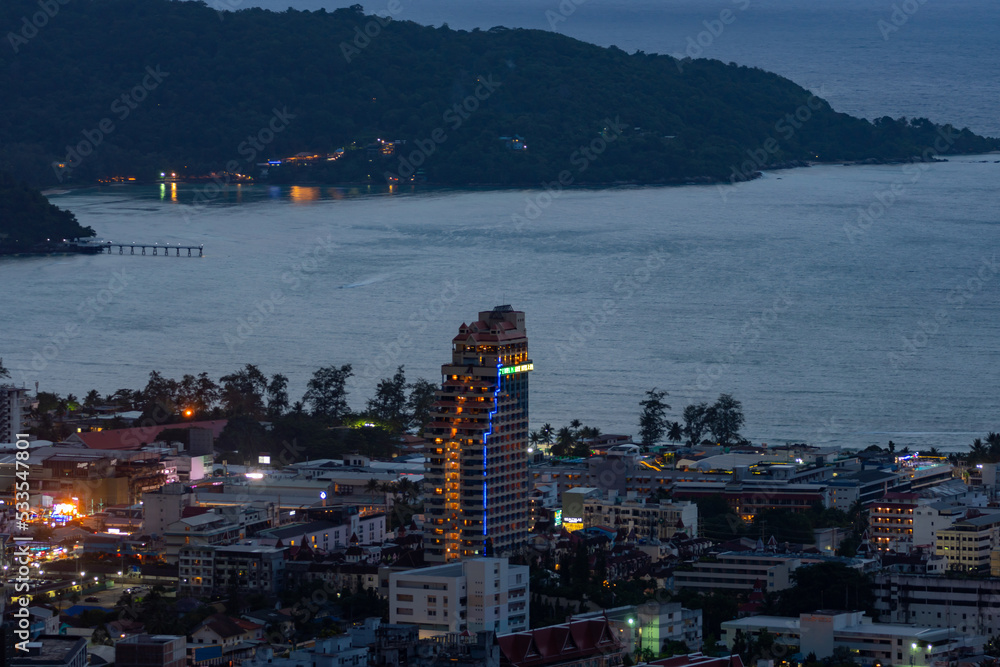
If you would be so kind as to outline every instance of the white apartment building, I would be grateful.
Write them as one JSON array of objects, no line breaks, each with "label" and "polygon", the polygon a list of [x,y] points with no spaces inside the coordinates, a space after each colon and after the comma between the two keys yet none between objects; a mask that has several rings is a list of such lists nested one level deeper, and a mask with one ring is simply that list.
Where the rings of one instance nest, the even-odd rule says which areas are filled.
[{"label": "white apartment building", "polygon": [[507,558],[476,558],[439,566],[391,573],[389,579],[390,622],[417,625],[422,637],[467,631],[471,633],[487,630],[500,634],[524,631],[529,628],[529,567],[509,564]]}]

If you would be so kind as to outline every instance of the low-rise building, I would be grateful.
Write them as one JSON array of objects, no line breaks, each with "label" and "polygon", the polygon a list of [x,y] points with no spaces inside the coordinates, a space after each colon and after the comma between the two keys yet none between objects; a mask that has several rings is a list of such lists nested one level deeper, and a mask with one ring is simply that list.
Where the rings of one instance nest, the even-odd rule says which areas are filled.
[{"label": "low-rise building", "polygon": [[919,496],[914,493],[889,493],[869,507],[869,515],[868,519],[870,543],[875,550],[882,552],[908,553],[914,545],[914,514],[919,504]]},{"label": "low-rise building", "polygon": [[179,554],[182,548],[188,546],[211,546],[232,544],[245,537],[245,533],[228,517],[212,512],[205,512],[191,516],[185,517],[169,525],[163,534],[165,548],[164,557],[167,562],[172,564],[177,562]]},{"label": "low-rise building", "polygon": [[848,559],[822,555],[797,553],[789,554],[754,551],[730,551],[702,558],[695,562],[679,566],[674,572],[674,590],[693,589],[707,592],[717,590],[752,591],[761,581],[765,592],[775,592],[791,587],[793,583],[791,575],[799,567],[833,560],[844,563],[859,570],[869,569],[874,563],[863,559]]},{"label": "low-rise building", "polygon": [[935,542],[935,553],[947,560],[947,569],[972,572],[988,572],[990,568],[990,553],[1000,546],[1000,512],[983,514],[976,510],[969,510],[965,518],[954,522],[951,526],[937,530]]},{"label": "low-rise building", "polygon": [[228,591],[235,586],[238,590],[258,592],[268,595],[276,593],[283,589],[285,564],[285,549],[278,547],[248,544],[221,546],[182,546],[179,556],[178,589],[179,594],[200,597]]},{"label": "low-rise building", "polygon": [[355,511],[344,513],[341,521],[320,520],[291,524],[264,531],[261,535],[281,540],[286,546],[299,546],[306,545],[326,551],[348,547],[353,543],[360,544],[382,544],[385,539],[386,517],[384,513],[376,513],[361,515]]},{"label": "low-rise building", "polygon": [[61,635],[42,635],[35,640],[27,644],[27,651],[14,651],[9,663],[13,667],[86,667],[88,661],[87,648],[87,639],[80,637]]},{"label": "low-rise building", "polygon": [[155,635],[141,634],[128,637],[116,643],[115,648],[115,663],[117,667],[184,667],[186,663],[186,637],[171,635]]},{"label": "low-rise building", "polygon": [[477,558],[423,569],[392,572],[389,576],[390,623],[417,625],[423,635],[469,632],[492,631],[498,634],[521,631],[529,627],[528,602],[530,598],[528,566],[509,565],[507,558]]},{"label": "low-rise building", "polygon": [[812,653],[821,659],[831,656],[835,649],[842,648],[851,652],[854,659],[863,665],[903,665],[908,663],[916,667],[936,667],[953,663],[963,656],[970,656],[983,651],[984,637],[963,635],[953,628],[935,628],[923,626],[876,623],[859,611],[816,611],[795,617],[756,616],[722,622],[723,639],[727,647],[732,651],[737,633],[756,638],[766,631],[776,643],[804,654]]},{"label": "low-rise building", "polygon": [[872,589],[875,595],[875,608],[881,619],[896,623],[912,623],[939,628],[955,628],[963,634],[992,636],[1000,634],[1000,608],[996,605],[1000,597],[1000,579],[984,578],[959,578],[889,572],[878,572],[873,575]]},{"label": "low-rise building", "polygon": [[665,499],[655,503],[630,493],[626,499],[614,494],[611,498],[587,497],[583,498],[583,526],[588,527],[601,525],[629,531],[634,530],[637,537],[649,539],[668,540],[677,532],[682,531],[689,537],[697,537],[698,519],[698,508],[692,501],[674,502]]}]

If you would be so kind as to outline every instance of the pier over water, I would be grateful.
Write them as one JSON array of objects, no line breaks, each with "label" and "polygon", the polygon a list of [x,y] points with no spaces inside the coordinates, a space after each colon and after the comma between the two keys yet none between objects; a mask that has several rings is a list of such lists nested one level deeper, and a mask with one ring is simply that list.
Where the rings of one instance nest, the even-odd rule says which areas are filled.
[{"label": "pier over water", "polygon": [[[158,251],[162,251],[162,256],[170,256],[170,251],[175,250],[175,256],[180,257],[182,250],[186,250],[186,256],[193,257],[196,250],[198,257],[203,257],[204,245],[184,245],[180,244],[176,245],[152,243],[120,243],[107,241],[97,246],[99,253],[113,254],[116,247],[119,255],[125,255],[124,248],[129,248],[129,254],[132,255],[138,254],[147,255],[147,249],[151,249],[151,255],[158,256]],[[140,253],[135,253],[136,249],[140,249]]]}]

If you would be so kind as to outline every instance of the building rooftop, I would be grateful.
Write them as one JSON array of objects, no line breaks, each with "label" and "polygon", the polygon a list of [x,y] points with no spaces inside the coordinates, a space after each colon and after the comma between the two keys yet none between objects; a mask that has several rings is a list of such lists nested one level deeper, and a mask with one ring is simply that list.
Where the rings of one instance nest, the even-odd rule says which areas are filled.
[{"label": "building rooftop", "polygon": [[16,652],[12,664],[19,665],[45,664],[49,665],[59,663],[69,664],[72,658],[80,651],[86,651],[87,642],[86,638],[60,635],[42,635],[36,640],[28,643],[29,652],[26,656],[23,652]]},{"label": "building rooftop", "polygon": [[412,570],[406,570],[405,576],[410,577],[415,576],[422,577],[426,576],[431,577],[458,577],[464,575],[464,569],[461,563],[453,563]]},{"label": "building rooftop", "polygon": [[305,534],[320,531],[326,529],[332,529],[342,527],[343,524],[338,524],[330,521],[316,520],[318,521],[304,522],[287,525],[282,527],[264,531],[267,536],[279,539],[295,538]]}]

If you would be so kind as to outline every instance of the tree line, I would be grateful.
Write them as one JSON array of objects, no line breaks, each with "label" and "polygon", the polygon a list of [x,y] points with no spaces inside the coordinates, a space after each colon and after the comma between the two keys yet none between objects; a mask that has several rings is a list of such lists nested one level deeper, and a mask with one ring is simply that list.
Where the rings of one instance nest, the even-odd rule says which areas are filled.
[{"label": "tree line", "polygon": [[663,401],[668,393],[655,387],[646,392],[646,398],[639,403],[642,408],[639,420],[640,441],[644,447],[651,447],[665,438],[672,442],[685,442],[690,446],[702,444],[709,433],[712,437],[711,442],[726,446],[748,442],[738,433],[746,422],[741,403],[730,394],[722,393],[714,403],[701,402],[689,405],[683,410],[681,420],[669,420],[666,412],[672,408]]},{"label": "tree line", "polygon": [[[152,370],[143,389],[122,388],[104,396],[95,389],[87,392],[81,401],[75,394],[62,395],[39,391],[33,417],[38,425],[35,432],[41,439],[60,440],[69,436],[69,429],[60,419],[70,415],[96,415],[98,407],[113,406],[121,411],[136,411],[142,413],[134,422],[170,425],[199,420],[229,419],[217,443],[219,450],[242,454],[237,458],[248,459],[264,452],[277,453],[291,449],[307,456],[359,450],[374,455],[393,454],[403,433],[413,430],[419,433],[429,420],[437,386],[422,378],[408,383],[402,364],[391,377],[381,379],[361,410],[353,410],[348,403],[347,381],[354,375],[351,364],[324,366],[313,372],[302,398],[293,402],[288,393],[288,377],[280,373],[266,375],[257,365],[249,364],[214,381],[207,373],[185,374],[179,381]],[[166,435],[185,443],[188,434],[183,428],[167,429]],[[130,427],[131,420],[118,420],[108,426]],[[0,378],[5,372],[0,364]]]}]

